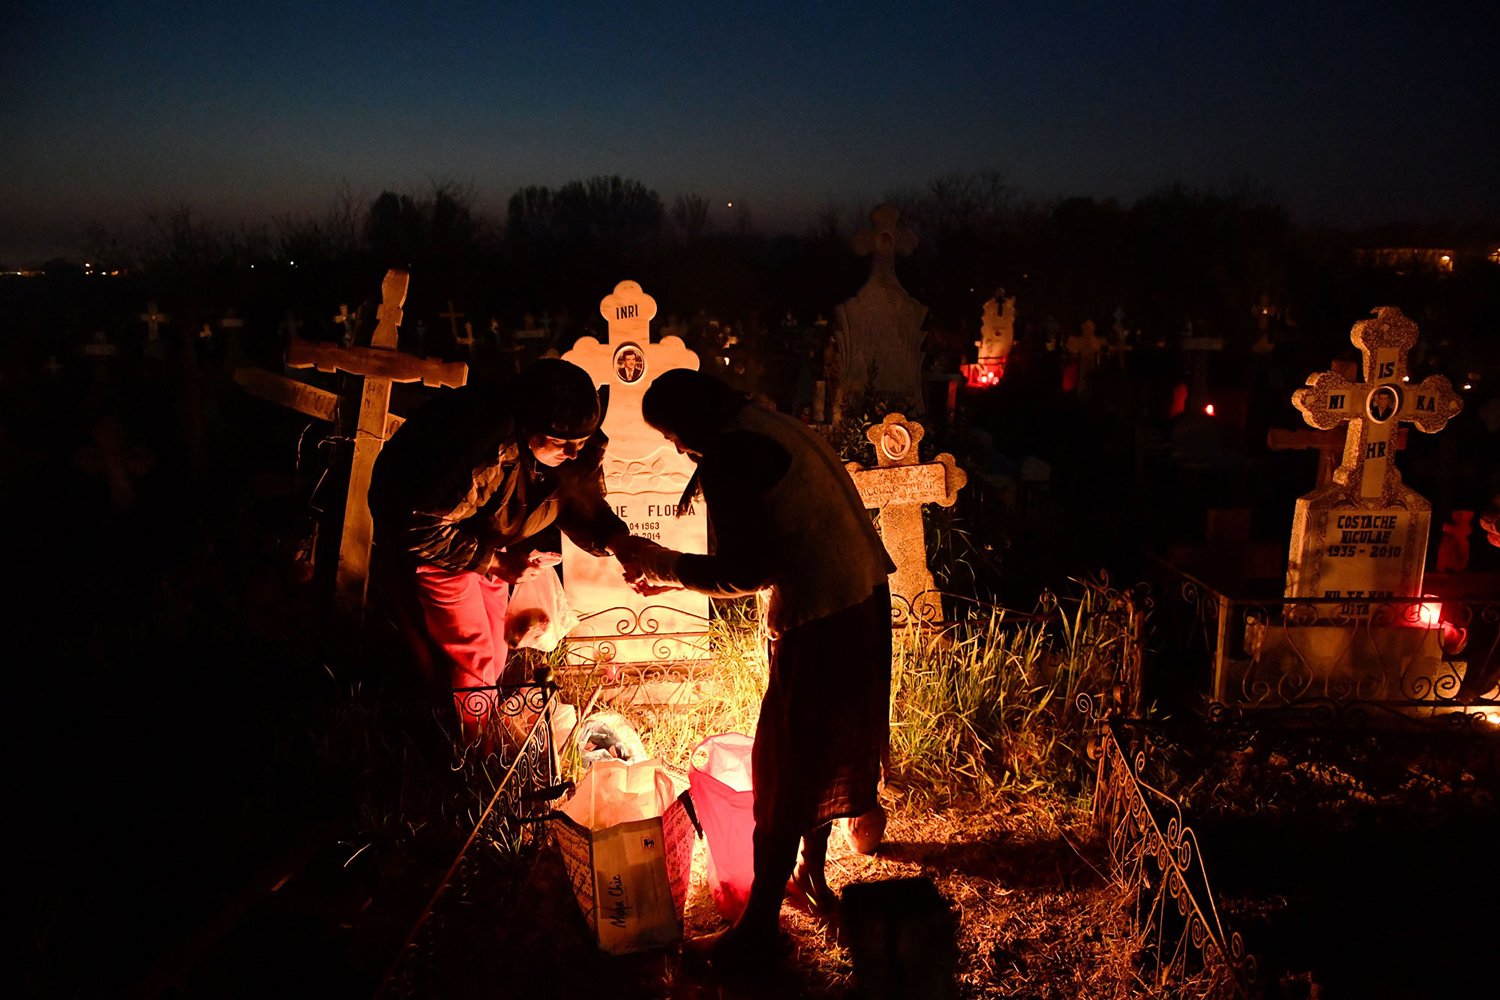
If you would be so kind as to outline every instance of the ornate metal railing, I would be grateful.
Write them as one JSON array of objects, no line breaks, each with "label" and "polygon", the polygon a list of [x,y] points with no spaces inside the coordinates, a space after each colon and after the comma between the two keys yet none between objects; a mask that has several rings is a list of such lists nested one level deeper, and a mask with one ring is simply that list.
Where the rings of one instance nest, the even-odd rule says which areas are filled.
[{"label": "ornate metal railing", "polygon": [[[707,637],[711,626],[711,619],[667,605],[648,605],[638,609],[622,605],[583,615],[569,640],[567,652],[569,663],[576,666],[612,662],[674,662],[706,659],[710,654]],[[674,628],[664,628],[664,622],[676,623]]]},{"label": "ornate metal railing", "polygon": [[1228,595],[1195,577],[1169,567],[1177,597],[1170,612],[1158,618],[1169,663],[1179,679],[1206,680],[1213,717],[1226,718],[1254,712],[1350,723],[1433,720],[1448,725],[1488,725],[1500,719],[1500,596],[1343,599],[1295,598],[1244,599]]},{"label": "ornate metal railing", "polygon": [[1247,952],[1240,933],[1228,929],[1219,914],[1198,840],[1176,800],[1142,778],[1148,758],[1144,749],[1127,749],[1123,726],[1110,722],[1103,733],[1093,805],[1095,822],[1105,834],[1114,872],[1132,894],[1135,928],[1146,938],[1144,952],[1154,966],[1158,985],[1179,984],[1191,977],[1205,976],[1212,982],[1231,984],[1238,995],[1249,995],[1254,989],[1258,969],[1256,958]]},{"label": "ornate metal railing", "polygon": [[500,775],[481,831],[502,845],[518,845],[524,828],[518,825],[544,817],[560,791],[559,761],[554,742],[551,714],[557,703],[558,688],[547,666],[538,666],[531,683],[453,689],[463,715],[483,719],[479,740],[467,750],[473,755],[493,757],[480,763],[495,765]]}]

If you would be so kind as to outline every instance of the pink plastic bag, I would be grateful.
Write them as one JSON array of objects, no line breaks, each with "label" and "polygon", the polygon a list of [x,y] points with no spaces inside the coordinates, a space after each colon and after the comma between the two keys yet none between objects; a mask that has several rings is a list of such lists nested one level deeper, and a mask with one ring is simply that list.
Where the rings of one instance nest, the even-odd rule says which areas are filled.
[{"label": "pink plastic bag", "polygon": [[706,841],[707,872],[714,901],[720,915],[733,923],[747,903],[753,875],[753,845],[752,738],[735,732],[708,737],[693,750],[689,775],[690,792]]}]

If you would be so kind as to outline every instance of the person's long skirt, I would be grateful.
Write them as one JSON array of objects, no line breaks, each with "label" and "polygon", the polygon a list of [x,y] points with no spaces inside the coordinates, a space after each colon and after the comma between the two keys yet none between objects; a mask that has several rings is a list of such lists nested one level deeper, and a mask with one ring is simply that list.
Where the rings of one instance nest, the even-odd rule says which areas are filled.
[{"label": "person's long skirt", "polygon": [[888,586],[882,584],[864,602],[826,617],[795,627],[770,643],[770,679],[757,726],[753,751],[754,812],[757,828],[801,834],[835,818],[858,816],[875,807],[881,763],[888,742],[891,657],[891,612]]}]

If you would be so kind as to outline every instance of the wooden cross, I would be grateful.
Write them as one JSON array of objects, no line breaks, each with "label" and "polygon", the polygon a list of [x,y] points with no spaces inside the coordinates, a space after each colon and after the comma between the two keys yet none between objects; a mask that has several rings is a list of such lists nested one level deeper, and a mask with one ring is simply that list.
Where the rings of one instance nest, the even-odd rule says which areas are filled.
[{"label": "wooden cross", "polygon": [[452,336],[455,343],[472,345],[472,336],[465,341],[459,338],[458,320],[464,318],[465,314],[457,311],[452,300],[448,300],[448,311],[438,314],[440,318],[446,318],[450,320],[450,327]]},{"label": "wooden cross", "polygon": [[[1267,447],[1273,451],[1315,449],[1319,452],[1319,463],[1317,485],[1322,486],[1332,481],[1332,474],[1339,465],[1345,446],[1346,428],[1319,430],[1271,428],[1267,433]],[[1405,449],[1407,429],[1403,427],[1397,430],[1393,443],[1393,450],[1398,451]]]},{"label": "wooden cross", "polygon": [[907,601],[914,622],[936,622],[942,619],[941,603],[934,591],[934,581],[927,564],[921,504],[928,501],[951,507],[968,478],[950,453],[939,454],[932,463],[918,463],[918,446],[925,428],[896,412],[867,429],[866,436],[876,447],[878,466],[870,469],[851,462],[846,465],[866,507],[880,510],[880,534],[897,569],[890,576],[891,593]]},{"label": "wooden cross", "polygon": [[170,320],[169,316],[159,312],[155,301],[150,301],[148,305],[147,311],[139,315],[140,319],[146,322],[148,326],[148,340],[154,342],[159,339],[159,327]]},{"label": "wooden cross", "polygon": [[1401,488],[1400,473],[1390,459],[1399,423],[1406,422],[1429,434],[1438,432],[1463,408],[1461,399],[1444,375],[1432,375],[1412,386],[1407,373],[1407,355],[1418,339],[1418,327],[1395,307],[1377,307],[1374,318],[1354,324],[1350,340],[1363,354],[1363,381],[1354,383],[1335,370],[1310,375],[1306,387],[1294,391],[1292,401],[1310,426],[1327,430],[1347,422],[1348,428],[1342,462],[1332,475],[1334,482],[1353,488],[1354,495],[1364,499],[1392,496]]},{"label": "wooden cross", "polygon": [[356,609],[364,606],[373,531],[367,496],[373,465],[389,432],[389,404],[392,382],[419,382],[428,386],[463,386],[467,377],[467,364],[419,358],[397,352],[398,329],[410,279],[405,271],[389,270],[384,278],[377,326],[369,347],[345,347],[293,339],[287,351],[286,365],[292,368],[313,368],[326,372],[337,371],[364,377],[362,396],[347,494],[336,584],[338,599],[347,608]]}]

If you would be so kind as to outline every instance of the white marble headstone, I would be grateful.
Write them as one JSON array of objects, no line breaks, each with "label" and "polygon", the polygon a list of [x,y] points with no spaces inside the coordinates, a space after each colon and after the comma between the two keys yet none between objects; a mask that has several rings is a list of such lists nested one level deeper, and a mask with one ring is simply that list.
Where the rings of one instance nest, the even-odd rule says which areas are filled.
[{"label": "white marble headstone", "polygon": [[[656,302],[635,281],[621,281],[599,307],[609,327],[607,344],[590,337],[581,337],[563,357],[587,371],[597,384],[609,386],[609,407],[602,427],[609,440],[604,466],[607,499],[632,532],[679,551],[702,553],[707,551],[707,518],[699,501],[683,517],[674,517],[677,504],[696,466],[642,419],[641,398],[658,375],[675,368],[699,369],[699,359],[678,336],[666,336],[654,344],[650,339],[650,322],[656,313]],[[691,592],[673,591],[649,597],[636,594],[624,581],[622,567],[614,557],[598,558],[564,540],[562,574],[569,601],[582,620],[571,638],[585,647],[594,640],[595,656],[629,664],[706,657],[707,597]]]}]

